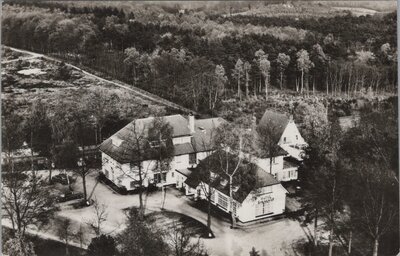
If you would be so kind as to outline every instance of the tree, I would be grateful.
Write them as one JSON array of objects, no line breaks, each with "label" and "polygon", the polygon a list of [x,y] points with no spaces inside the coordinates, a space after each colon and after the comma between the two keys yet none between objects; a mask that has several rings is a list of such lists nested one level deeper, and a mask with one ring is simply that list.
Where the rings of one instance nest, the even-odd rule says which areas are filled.
[{"label": "tree", "polygon": [[236,220],[235,211],[236,207],[233,196],[233,187],[238,185],[234,183],[242,179],[237,179],[237,173],[243,168],[243,152],[246,152],[250,145],[250,141],[248,136],[246,136],[244,127],[242,125],[238,128],[233,124],[223,123],[216,129],[214,141],[216,148],[210,159],[211,165],[215,165],[218,167],[216,174],[219,180],[223,179],[228,181],[229,193],[229,209],[231,216],[232,223],[231,228],[236,228]]},{"label": "tree", "polygon": [[65,255],[69,256],[69,243],[71,240],[73,236],[71,221],[70,219],[64,219],[59,221],[57,229],[57,233],[59,237],[65,244]]},{"label": "tree", "polygon": [[[215,191],[214,187],[216,187],[220,181],[218,175],[214,175],[219,172],[215,169],[216,167],[211,160],[212,149],[216,147],[215,142],[216,132],[216,128],[215,126],[210,129],[210,133],[207,139],[203,138],[201,142],[203,148],[211,149],[206,153],[206,158],[200,161],[194,174],[194,178],[199,181],[203,182],[201,188],[204,194],[207,199],[207,226],[208,232],[207,236],[212,238],[213,234],[211,228],[211,207],[212,201],[211,199]],[[209,185],[206,186],[205,187],[204,183]]]},{"label": "tree", "polygon": [[265,87],[265,91],[266,99],[268,96],[268,91],[269,81],[270,71],[271,65],[269,60],[268,59],[268,55],[263,55],[265,56],[261,56],[259,60],[259,68],[264,78]]},{"label": "tree", "polygon": [[236,76],[237,82],[237,95],[241,101],[241,82],[243,70],[243,62],[239,57],[236,63],[233,71],[233,75]]},{"label": "tree", "polygon": [[283,87],[283,75],[290,62],[290,56],[289,56],[284,53],[279,53],[277,58],[276,60],[279,72],[280,72],[280,89],[284,88]]},{"label": "tree", "polygon": [[250,79],[249,77],[249,73],[251,69],[251,64],[247,61],[245,62],[243,68],[244,66],[245,78],[246,94],[246,98],[248,98],[249,94],[249,83]]},{"label": "tree", "polygon": [[215,93],[214,103],[212,104],[213,108],[215,107],[215,103],[217,102],[219,98],[218,97],[219,95],[223,95],[224,99],[226,96],[226,92],[225,85],[227,81],[228,80],[226,76],[224,67],[221,65],[216,65],[215,70],[215,76],[217,88],[217,92],[219,92],[220,93]]},{"label": "tree", "polygon": [[2,150],[5,154],[5,158],[4,160],[6,165],[4,166],[9,169],[7,170],[12,172],[14,170],[14,166],[13,155],[15,150],[20,149],[24,141],[23,131],[22,129],[23,125],[23,121],[22,117],[13,110],[8,109],[4,109],[2,113]]},{"label": "tree", "polygon": [[322,215],[326,220],[326,225],[329,232],[329,255],[331,256],[333,251],[336,221],[339,215],[343,210],[346,180],[344,168],[340,161],[341,131],[337,120],[319,130],[315,130],[311,137],[307,138],[309,145],[306,150],[306,154],[304,162],[305,175],[306,189],[303,199],[305,205],[309,211],[309,215],[314,216],[314,245],[317,246],[318,242],[317,232],[318,224],[318,216]]},{"label": "tree", "polygon": [[[397,117],[395,107],[392,106],[387,109],[378,108],[380,111],[368,109],[362,111],[359,124],[350,130],[346,136],[345,143],[343,147],[343,154],[352,172],[349,172],[349,179],[352,183],[348,191],[346,201],[349,205],[353,220],[356,226],[372,240],[372,255],[379,255],[379,244],[383,236],[391,231],[398,215],[398,150],[397,143],[398,139],[397,126]],[[396,228],[394,232],[399,232]]]},{"label": "tree", "polygon": [[303,49],[302,49],[296,53],[297,58],[297,68],[300,72],[301,70],[301,93],[303,93],[304,87],[304,74],[309,72],[309,71],[313,66],[314,65],[311,61],[309,57],[309,55],[307,51]]},{"label": "tree", "polygon": [[58,65],[55,76],[56,79],[66,81],[70,79],[71,77],[71,71],[70,67],[69,67],[64,63],[66,62],[60,62]]},{"label": "tree", "polygon": [[189,230],[182,226],[178,226],[178,224],[174,223],[173,229],[170,235],[169,242],[172,251],[172,255],[177,256],[203,256],[207,255],[205,250],[200,242],[200,238],[196,242],[192,242],[192,238]]},{"label": "tree", "polygon": [[[47,223],[49,219],[57,209],[55,205],[55,198],[48,194],[47,187],[45,183],[40,176],[27,174],[27,172],[20,167],[16,168],[12,156],[11,158],[7,153],[5,161],[4,172],[2,176],[2,193],[3,217],[10,220],[12,225],[13,231],[24,237],[27,226],[34,226],[39,227]],[[6,140],[6,148],[13,148],[12,144],[16,142],[18,137],[16,134]],[[16,140],[11,141],[13,138]],[[8,126],[6,121],[6,127]]]},{"label": "tree", "polygon": [[124,50],[124,55],[125,53],[126,57],[124,60],[124,64],[125,64],[129,67],[130,67],[133,72],[133,77],[134,85],[136,84],[137,80],[137,69],[140,63],[141,57],[140,53],[133,47],[132,47]]},{"label": "tree", "polygon": [[113,256],[117,255],[117,250],[116,246],[117,246],[115,241],[114,238],[108,235],[99,235],[101,236],[94,237],[88,247],[86,256]]},{"label": "tree", "polygon": [[164,183],[164,176],[170,169],[170,164],[173,158],[174,147],[172,141],[173,128],[161,117],[155,117],[150,125],[148,132],[148,140],[150,144],[150,148],[151,154],[154,158],[156,162],[156,166],[154,172],[158,171],[160,179],[159,182],[162,189],[162,200],[161,209],[163,209],[165,204],[166,194]]},{"label": "tree", "polygon": [[132,133],[131,139],[125,141],[131,150],[132,161],[130,163],[130,171],[123,174],[135,181],[138,188],[139,198],[139,206],[138,213],[141,218],[143,218],[145,209],[143,195],[144,185],[144,181],[146,180],[148,172],[144,167],[142,163],[142,159],[144,159],[146,150],[148,150],[147,134],[146,127],[138,125],[137,119],[131,122],[133,135]]},{"label": "tree", "polygon": [[249,253],[250,256],[260,256],[259,251],[256,250],[255,247],[252,247],[252,249]]},{"label": "tree", "polygon": [[40,156],[49,157],[52,144],[51,135],[51,127],[50,122],[47,111],[48,111],[46,106],[40,99],[35,101],[32,106],[31,112],[27,122],[31,141],[30,143],[33,150],[39,153]]},{"label": "tree", "polygon": [[127,227],[117,236],[118,243],[120,247],[120,255],[125,256],[133,255],[144,256],[150,255],[157,256],[164,256],[168,255],[169,248],[167,244],[164,240],[164,236],[163,232],[153,225],[149,223],[142,217],[140,215],[137,209],[131,208],[128,214]]},{"label": "tree", "polygon": [[107,206],[104,204],[100,204],[97,199],[95,199],[93,205],[95,217],[88,221],[87,224],[92,228],[96,235],[97,236],[103,235],[102,234],[102,225],[107,219],[108,215],[107,210]]},{"label": "tree", "polygon": [[11,238],[4,243],[3,248],[4,253],[10,256],[36,256],[36,254],[34,250],[34,246],[32,242],[27,241],[20,233],[17,233],[15,237],[16,238]]},{"label": "tree", "polygon": [[91,172],[91,169],[87,166],[85,153],[86,151],[85,146],[89,143],[87,138],[89,133],[88,131],[92,129],[91,125],[89,121],[90,117],[89,111],[85,108],[79,110],[74,112],[73,117],[72,125],[73,133],[71,137],[74,142],[78,147],[79,156],[75,155],[79,158],[76,161],[77,168],[72,169],[81,177],[84,195],[84,200],[85,204],[89,205],[91,203],[87,201],[87,196],[86,179],[87,175]]},{"label": "tree", "polygon": [[88,110],[90,115],[94,121],[96,128],[96,137],[95,139],[96,145],[103,141],[102,132],[104,127],[106,123],[110,118],[112,116],[116,115],[117,110],[115,106],[117,105],[118,101],[118,96],[115,94],[110,95],[107,90],[97,88],[96,90],[90,91],[86,94],[83,100],[87,105]]},{"label": "tree", "polygon": [[282,150],[278,145],[280,137],[285,127],[282,127],[283,124],[281,124],[272,119],[256,128],[257,138],[256,142],[258,146],[259,152],[258,152],[262,158],[269,158],[270,162],[270,174],[272,174],[272,168],[274,159]]},{"label": "tree", "polygon": [[326,63],[328,62],[328,58],[325,54],[322,48],[319,44],[315,44],[314,46],[313,44],[312,50],[310,55],[310,59],[313,63],[314,64],[312,69],[313,77],[313,94],[315,94],[315,82],[316,78],[319,74],[320,78],[322,74],[324,74]]}]

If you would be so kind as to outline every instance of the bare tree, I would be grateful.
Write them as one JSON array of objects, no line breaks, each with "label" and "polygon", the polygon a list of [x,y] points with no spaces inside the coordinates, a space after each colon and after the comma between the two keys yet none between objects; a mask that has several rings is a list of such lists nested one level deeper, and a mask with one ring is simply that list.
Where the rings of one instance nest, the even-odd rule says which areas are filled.
[{"label": "bare tree", "polygon": [[215,155],[217,159],[218,173],[222,173],[228,178],[229,194],[230,201],[229,206],[229,210],[231,215],[232,221],[232,228],[236,228],[236,218],[234,210],[236,206],[233,197],[233,189],[234,177],[239,170],[240,167],[243,162],[244,154],[246,150],[250,145],[250,141],[243,128],[241,125],[238,129],[234,124],[225,123],[220,125],[216,130],[215,138],[215,142],[216,149],[213,155]]},{"label": "bare tree", "polygon": [[107,206],[104,204],[98,203],[100,202],[96,199],[95,199],[93,204],[94,210],[93,208],[95,216],[86,223],[92,228],[92,229],[95,233],[97,237],[98,236],[102,234],[102,227],[103,223],[107,220],[108,215],[107,210]]},{"label": "bare tree", "polygon": [[170,235],[169,243],[172,250],[172,255],[177,256],[203,256],[207,255],[206,251],[203,246],[199,239],[193,243],[193,239],[190,233],[190,230],[185,227],[179,225],[178,223],[174,222],[172,231]]},{"label": "bare tree", "polygon": [[201,142],[204,149],[209,149],[206,152],[206,157],[202,160],[200,162],[194,175],[197,180],[201,182],[201,188],[207,200],[207,222],[208,236],[212,238],[213,234],[211,227],[211,210],[212,198],[215,193],[214,187],[218,184],[220,180],[215,170],[215,166],[211,160],[210,162],[210,157],[214,150],[211,150],[216,148],[214,138],[215,140],[216,126],[214,126],[209,132],[210,134],[208,138],[203,137]]},{"label": "bare tree", "polygon": [[59,237],[65,244],[65,255],[69,256],[69,244],[74,234],[73,233],[72,229],[71,220],[69,219],[64,219],[59,221],[58,226],[57,233]]},{"label": "bare tree", "polygon": [[172,160],[174,150],[172,142],[172,136],[173,130],[171,126],[161,117],[155,117],[149,128],[148,133],[148,139],[150,146],[150,153],[156,162],[156,167],[154,171],[159,171],[159,180],[162,191],[162,201],[161,208],[163,210],[166,198],[166,193],[164,184],[164,176],[170,169],[170,164]]},{"label": "bare tree", "polygon": [[79,242],[81,250],[83,248],[83,244],[85,243],[86,238],[85,233],[86,235],[86,231],[83,225],[81,223],[79,227],[79,228],[75,234],[74,235],[74,236]]},{"label": "bare tree", "polygon": [[54,197],[48,195],[44,182],[35,177],[27,178],[26,174],[14,172],[3,176],[2,196],[3,212],[3,218],[9,219],[11,221],[14,231],[18,231],[24,236],[26,229],[29,225],[40,226],[47,223],[48,219],[54,212],[56,210]]},{"label": "bare tree", "polygon": [[259,150],[258,154],[259,153],[262,158],[269,158],[270,175],[272,174],[272,170],[274,159],[282,149],[277,145],[284,129],[281,124],[277,123],[275,120],[269,120],[256,128],[257,138],[257,142]]}]

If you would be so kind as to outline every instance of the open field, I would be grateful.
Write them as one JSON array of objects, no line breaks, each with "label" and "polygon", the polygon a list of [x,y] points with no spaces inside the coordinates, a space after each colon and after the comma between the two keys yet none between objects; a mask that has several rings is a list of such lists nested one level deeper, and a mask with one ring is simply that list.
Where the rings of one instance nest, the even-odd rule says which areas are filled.
[{"label": "open field", "polygon": [[38,55],[18,52],[3,48],[2,53],[3,58],[2,67],[2,104],[6,107],[11,104],[19,109],[18,112],[22,114],[27,114],[31,106],[34,101],[40,99],[48,105],[51,110],[58,104],[60,100],[67,101],[72,101],[89,93],[98,90],[102,90],[110,95],[114,95],[119,98],[120,105],[116,106],[121,114],[129,116],[129,112],[131,108],[142,108],[144,117],[147,111],[158,111],[162,112],[166,109],[165,105],[135,94],[124,88],[116,86],[113,82],[98,78],[79,70],[74,69],[66,65],[65,69],[69,74],[67,79],[60,76],[59,70],[61,67],[59,62],[46,59]]}]

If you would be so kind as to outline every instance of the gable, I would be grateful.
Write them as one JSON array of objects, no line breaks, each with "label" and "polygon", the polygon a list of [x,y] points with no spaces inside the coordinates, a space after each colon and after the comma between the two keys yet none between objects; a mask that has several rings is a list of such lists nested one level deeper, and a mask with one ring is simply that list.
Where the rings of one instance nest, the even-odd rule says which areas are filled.
[{"label": "gable", "polygon": [[285,128],[279,140],[278,145],[287,144],[303,144],[305,143],[304,139],[301,135],[294,121],[290,121]]}]

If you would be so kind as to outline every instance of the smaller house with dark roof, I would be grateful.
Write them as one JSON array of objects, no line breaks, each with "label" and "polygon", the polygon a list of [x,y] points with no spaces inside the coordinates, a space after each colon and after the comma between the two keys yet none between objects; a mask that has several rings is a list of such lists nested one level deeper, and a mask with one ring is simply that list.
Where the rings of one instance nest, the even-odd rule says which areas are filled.
[{"label": "smaller house with dark roof", "polygon": [[296,180],[298,177],[298,164],[303,160],[302,157],[304,149],[307,145],[296,125],[293,118],[285,114],[270,110],[266,110],[258,125],[259,127],[266,126],[272,126],[278,131],[273,133],[274,138],[272,138],[285,154],[280,154],[273,156],[272,167],[271,169],[269,158],[262,157],[256,158],[255,163],[261,168],[273,175],[278,181],[285,181]]},{"label": "smaller house with dark roof", "polygon": [[[240,164],[238,169],[232,177],[232,192],[233,202],[230,201],[230,195],[229,176],[218,168],[220,159],[217,152],[215,152],[204,159],[208,164],[216,162],[210,166],[215,166],[212,170],[208,170],[213,178],[204,179],[202,174],[201,168],[207,168],[208,165],[203,166],[201,162],[196,168],[187,171],[188,177],[185,181],[185,185],[193,190],[195,199],[202,199],[207,200],[207,193],[211,190],[211,203],[227,213],[232,212],[240,222],[247,222],[283,214],[285,210],[286,195],[287,191],[275,177],[268,173],[253,163],[251,163],[244,159]],[[230,155],[230,161],[228,173],[232,173],[238,161],[237,156]]]},{"label": "smaller house with dark roof", "polygon": [[138,155],[134,148],[135,142],[133,141],[136,135],[143,136],[144,149],[154,146],[152,141],[147,141],[146,137],[154,119],[154,117],[139,119],[133,121],[104,141],[100,146],[100,150],[102,154],[102,167],[101,172],[111,181],[119,187],[125,187],[128,191],[136,189],[139,185],[139,176],[137,163],[140,162],[144,175],[142,178],[144,187],[150,184],[160,185],[161,184],[166,185],[175,184],[181,182],[181,178],[178,170],[182,170],[195,167],[201,159],[205,158],[208,152],[213,150],[212,145],[210,142],[212,130],[218,127],[225,120],[221,118],[212,118],[197,120],[191,115],[186,118],[181,115],[172,115],[162,117],[164,122],[170,125],[172,129],[173,158],[170,164],[170,170],[166,171],[161,175],[156,168],[156,160],[144,151]]}]

